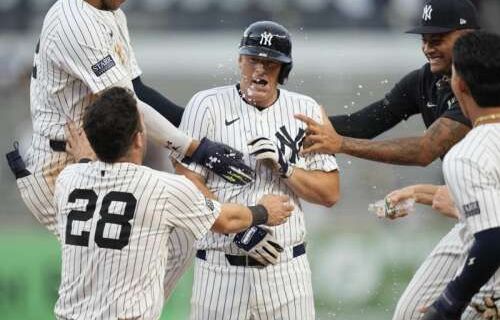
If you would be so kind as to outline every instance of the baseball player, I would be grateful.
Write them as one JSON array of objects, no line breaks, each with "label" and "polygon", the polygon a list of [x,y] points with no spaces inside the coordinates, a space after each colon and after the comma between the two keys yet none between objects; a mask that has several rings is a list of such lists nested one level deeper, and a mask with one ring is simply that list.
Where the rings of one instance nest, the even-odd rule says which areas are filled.
[{"label": "baseball player", "polygon": [[131,92],[124,88],[114,87],[103,92],[94,103],[86,108],[83,121],[83,126],[91,145],[97,154],[98,161],[68,165],[58,176],[55,187],[56,220],[62,248],[62,274],[58,300],[54,309],[57,319],[158,319],[164,302],[163,293],[163,278],[168,259],[167,241],[173,228],[183,228],[195,238],[200,238],[209,230],[228,233],[241,231],[256,224],[276,225],[285,222],[293,209],[286,196],[264,196],[260,205],[247,207],[234,204],[220,204],[204,197],[189,180],[181,176],[161,172],[141,166],[146,144],[146,134],[144,121],[137,108],[137,102]]},{"label": "baseball player", "polygon": [[461,316],[474,295],[480,290],[495,294],[500,294],[500,147],[500,99],[498,93],[500,89],[500,80],[498,76],[500,68],[500,36],[483,32],[474,32],[459,39],[455,45],[453,53],[453,75],[451,81],[453,90],[464,113],[474,124],[473,128],[463,140],[452,148],[444,159],[443,168],[446,183],[452,194],[464,225],[464,231],[461,235],[466,251],[463,268],[428,309],[423,318],[425,320],[473,319],[467,312]]},{"label": "baseball player", "polygon": [[[191,160],[208,166],[213,171],[234,183],[246,183],[251,180],[251,170],[240,161],[241,154],[225,146],[213,143],[209,139],[194,140],[177,129],[140,98],[146,100],[163,113],[169,109],[169,101],[157,92],[140,82],[140,71],[130,41],[125,14],[119,8],[124,1],[120,0],[57,0],[47,13],[35,52],[30,91],[33,132],[32,142],[27,154],[26,167],[16,149],[9,156],[11,167],[16,175],[18,187],[25,203],[38,220],[51,231],[58,235],[55,223],[55,212],[52,203],[55,180],[59,173],[66,165],[75,161],[66,151],[66,136],[64,130],[65,124],[70,120],[80,125],[84,109],[104,90],[112,86],[120,86],[133,89],[140,94],[138,102],[151,138],[160,145],[168,148],[179,157],[186,155],[191,156]],[[180,274],[187,262],[184,262],[185,255],[179,249],[186,250],[184,238],[188,235],[175,232],[171,238],[174,243],[170,242],[172,259],[178,254],[180,270],[174,274]],[[166,296],[170,292],[176,279],[166,279]],[[172,262],[171,267],[178,266]]]},{"label": "baseball player", "polygon": [[[299,155],[305,133],[303,124],[293,119],[293,114],[298,112],[306,114],[319,121],[322,117],[321,107],[309,97],[278,88],[287,78],[292,66],[290,35],[284,27],[272,21],[260,21],[252,24],[244,31],[239,50],[240,83],[198,92],[190,101],[184,113],[180,127],[195,137],[206,136],[215,141],[222,141],[242,151],[245,159],[256,172],[255,181],[245,186],[232,186],[196,164],[188,165],[193,180],[205,187],[207,193],[221,201],[231,201],[252,206],[264,193],[287,194],[296,208],[287,223],[280,226],[267,229],[259,227],[250,229],[243,233],[222,235],[210,232],[197,242],[194,283],[191,301],[191,319],[314,319],[314,306],[310,270],[306,256],[304,214],[299,199],[331,207],[338,199],[338,180],[337,163],[332,155],[312,155],[305,157]],[[187,170],[178,164],[179,172]]]},{"label": "baseball player", "polygon": [[[476,9],[469,0],[426,0],[423,7],[420,25],[408,32],[422,35],[422,50],[428,61],[423,67],[408,74],[382,99],[350,115],[329,117],[335,128],[324,125],[317,125],[313,120],[298,116],[301,120],[308,121],[309,140],[314,144],[302,151],[306,154],[312,152],[343,153],[370,160],[403,165],[415,165],[426,166],[439,157],[443,157],[452,146],[463,138],[470,129],[471,123],[462,113],[450,86],[452,51],[455,41],[461,36],[479,28]],[[443,290],[445,284],[451,281],[460,267],[463,248],[459,234],[465,225],[459,222],[438,244],[419,268],[397,304],[393,320],[415,320],[421,317],[418,307],[434,300]],[[421,136],[386,140],[368,140],[390,129],[403,120],[419,112],[428,130]]]}]

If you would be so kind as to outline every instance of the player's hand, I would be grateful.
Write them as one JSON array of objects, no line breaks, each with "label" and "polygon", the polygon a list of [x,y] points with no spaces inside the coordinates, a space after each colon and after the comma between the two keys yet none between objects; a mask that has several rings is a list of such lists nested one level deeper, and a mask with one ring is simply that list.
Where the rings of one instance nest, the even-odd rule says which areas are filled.
[{"label": "player's hand", "polygon": [[[415,198],[415,191],[414,186],[409,186],[399,189],[395,190],[388,194],[385,198],[390,208],[395,208],[399,203],[411,198]],[[392,210],[390,215],[387,216],[388,219],[393,220],[407,216],[410,213],[405,210]]]},{"label": "player's hand", "polygon": [[65,127],[66,141],[66,151],[78,161],[85,158],[87,159],[94,160],[96,159],[96,155],[91,146],[83,129],[84,128],[77,128],[76,124],[72,120],[68,120]]},{"label": "player's hand", "polygon": [[476,303],[471,303],[470,306],[476,310],[481,316],[481,319],[494,320],[499,320],[500,318],[500,311],[497,306],[495,302],[499,300],[500,300],[500,298],[495,298],[492,296],[487,296],[483,298],[483,302],[482,304]]},{"label": "player's hand", "polygon": [[339,135],[334,128],[328,118],[324,109],[322,108],[322,124],[307,116],[302,114],[296,114],[295,118],[307,124],[306,136],[303,150],[301,150],[301,154],[316,153],[320,153],[333,154],[342,152],[343,136]]},{"label": "player's hand", "polygon": [[265,195],[259,200],[258,204],[263,205],[266,209],[268,213],[268,219],[266,225],[271,226],[279,225],[285,222],[291,214],[295,206],[289,203],[290,198],[285,195]]},{"label": "player's hand", "polygon": [[248,142],[249,150],[250,155],[254,156],[258,160],[271,162],[273,169],[277,170],[283,178],[287,178],[291,176],[293,172],[294,168],[293,167],[283,152],[278,146],[275,141],[265,137],[258,137]]},{"label": "player's hand", "polygon": [[264,266],[271,264],[276,264],[279,256],[283,249],[277,242],[271,229],[258,226],[255,226],[243,232],[238,233],[234,238],[234,243],[240,248],[246,251],[248,255],[258,261]]},{"label": "player's hand", "polygon": [[457,219],[459,218],[459,213],[449,191],[446,185],[444,185],[439,187],[433,197],[432,204],[432,208],[446,216]]},{"label": "player's hand", "polygon": [[201,165],[202,165],[232,184],[243,185],[253,181],[254,171],[243,162],[243,155],[241,152],[221,143],[214,142],[204,137],[200,142],[198,147],[194,152],[190,158],[186,158],[182,161],[189,163],[192,161]]}]

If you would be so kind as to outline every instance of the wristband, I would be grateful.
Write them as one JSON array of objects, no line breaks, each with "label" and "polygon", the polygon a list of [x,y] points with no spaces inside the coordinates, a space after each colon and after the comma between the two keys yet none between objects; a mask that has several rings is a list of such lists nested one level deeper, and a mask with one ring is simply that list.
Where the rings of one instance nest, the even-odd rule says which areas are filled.
[{"label": "wristband", "polygon": [[268,219],[268,212],[266,208],[262,205],[258,204],[260,205],[253,206],[249,206],[249,208],[252,214],[252,226],[258,226],[256,225],[266,224]]},{"label": "wristband", "polygon": [[93,161],[89,158],[84,158],[86,157],[82,158],[77,162],[80,163],[87,163]]}]

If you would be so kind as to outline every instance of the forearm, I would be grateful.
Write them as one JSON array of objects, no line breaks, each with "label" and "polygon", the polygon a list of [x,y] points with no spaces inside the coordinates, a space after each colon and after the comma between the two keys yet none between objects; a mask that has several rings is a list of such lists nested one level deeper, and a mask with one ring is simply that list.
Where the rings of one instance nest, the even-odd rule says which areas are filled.
[{"label": "forearm", "polygon": [[378,141],[365,140],[343,137],[341,145],[341,152],[365,159],[388,163],[403,165],[415,165],[426,166],[436,159],[445,155],[448,150],[465,136],[469,130],[468,127],[456,121],[445,118],[439,118],[429,127],[424,136]]},{"label": "forearm", "polygon": [[299,168],[295,168],[292,174],[289,178],[283,180],[288,187],[299,197],[309,202],[322,205],[329,207],[333,206],[339,200],[339,178],[338,171],[329,172],[317,171],[309,171]]},{"label": "forearm", "polygon": [[148,135],[155,143],[172,150],[181,157],[186,155],[189,156],[196,150],[197,145],[192,138],[177,128],[171,123],[163,117],[155,110],[152,107],[138,99],[138,109],[143,113],[145,125],[146,125]]},{"label": "forearm", "polygon": [[176,104],[154,89],[148,86],[143,83],[140,77],[138,77],[132,80],[134,90],[139,99],[143,101],[152,107],[175,126],[178,127],[180,124],[184,110],[184,109]]},{"label": "forearm", "polygon": [[356,157],[381,162],[402,165],[423,165],[424,161],[422,157],[422,146],[420,137],[415,137],[395,139],[380,141],[367,140],[345,137],[344,136],[341,147],[341,152]]},{"label": "forearm", "polygon": [[226,203],[222,205],[220,214],[214,223],[212,227],[212,231],[220,233],[230,234],[231,233],[237,233],[247,229],[252,225],[252,215],[251,210],[247,207],[237,204]]}]

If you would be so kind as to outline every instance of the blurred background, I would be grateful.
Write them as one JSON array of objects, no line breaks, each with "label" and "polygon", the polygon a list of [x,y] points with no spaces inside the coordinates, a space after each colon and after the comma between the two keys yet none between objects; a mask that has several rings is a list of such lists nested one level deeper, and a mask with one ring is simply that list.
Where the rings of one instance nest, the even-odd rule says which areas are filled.
[{"label": "blurred background", "polygon": [[[421,12],[421,0],[128,0],[123,8],[128,17],[130,34],[143,75],[143,80],[181,105],[185,105],[195,92],[212,87],[238,82],[237,48],[243,29],[252,22],[263,19],[275,20],[289,28],[293,38],[294,69],[285,88],[309,95],[325,106],[329,114],[351,113],[383,96],[402,76],[425,63],[418,36],[404,34],[405,30],[417,22]],[[454,223],[421,206],[417,206],[415,213],[398,221],[391,222],[378,219],[367,211],[368,204],[380,199],[394,189],[418,182],[442,183],[441,162],[437,161],[425,168],[393,166],[341,156],[337,157],[341,170],[342,199],[335,207],[328,209],[304,203],[308,232],[308,252],[312,273],[318,319],[355,319],[378,320],[390,319],[397,300],[416,269],[437,242]],[[35,220],[24,205],[17,191],[14,179],[4,160],[0,167],[0,196],[2,207],[0,214],[0,312],[2,319],[51,319],[59,282],[60,263],[59,244]],[[31,138],[31,122],[29,112],[29,76],[34,48],[45,14],[54,0],[0,0],[0,93],[2,101],[0,123],[0,148],[6,153],[17,139],[22,151],[26,150]],[[165,307],[162,319],[187,319],[192,277],[191,270],[183,278],[170,302]],[[477,0],[484,29],[499,32],[500,0]],[[422,134],[425,129],[419,116],[415,116],[377,139]],[[151,148],[148,163],[155,168],[168,170],[168,160],[162,151]]]}]

